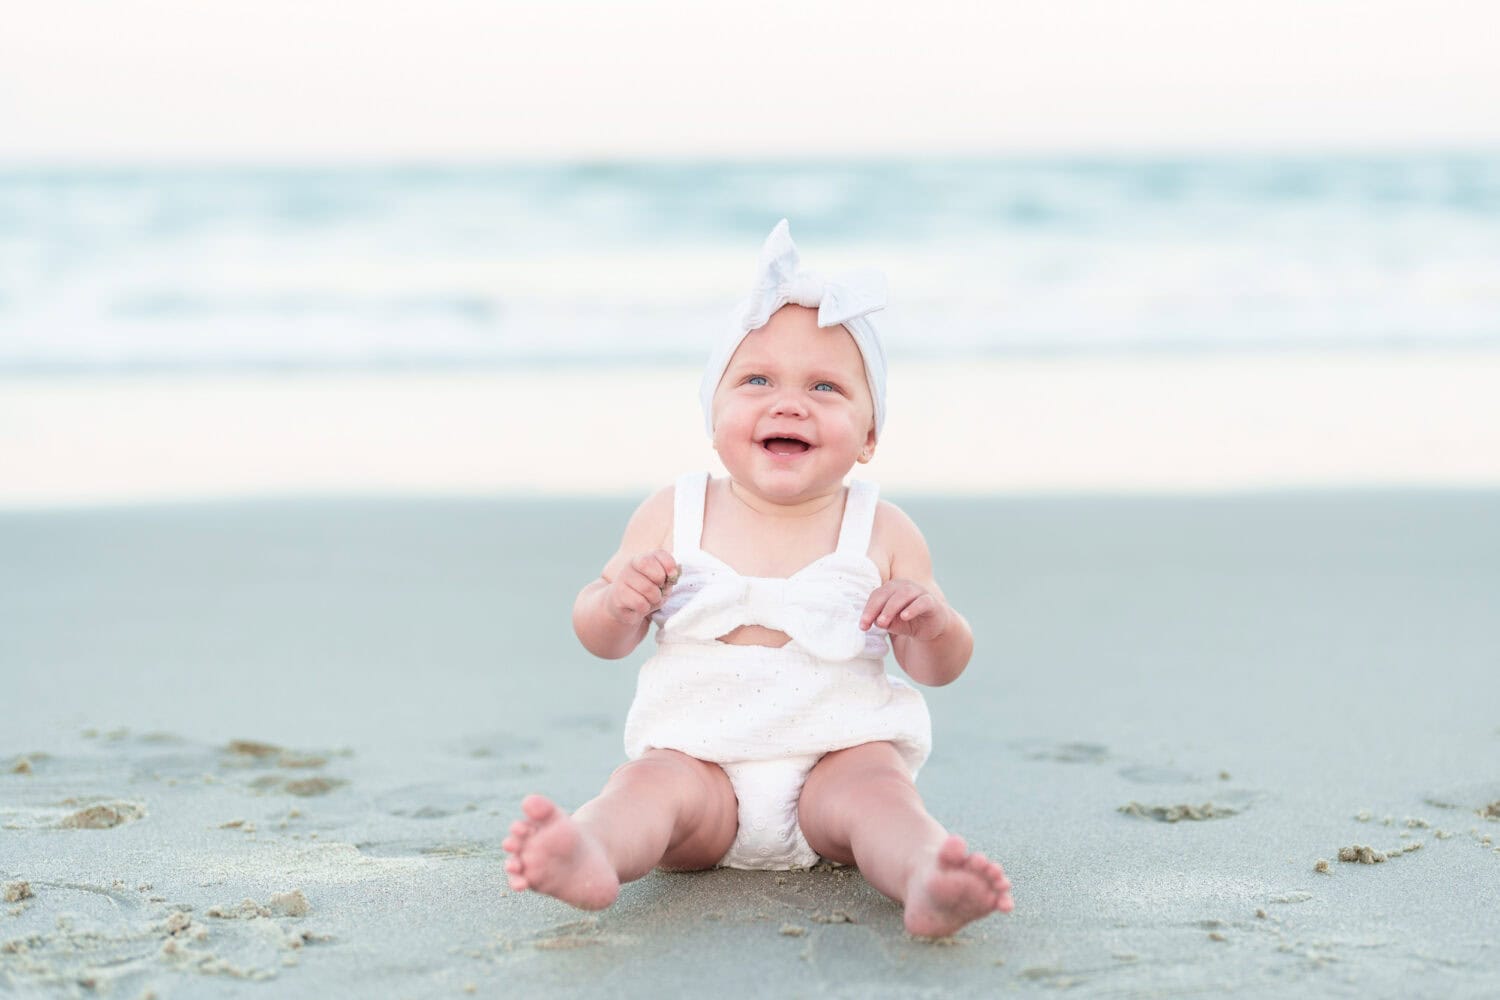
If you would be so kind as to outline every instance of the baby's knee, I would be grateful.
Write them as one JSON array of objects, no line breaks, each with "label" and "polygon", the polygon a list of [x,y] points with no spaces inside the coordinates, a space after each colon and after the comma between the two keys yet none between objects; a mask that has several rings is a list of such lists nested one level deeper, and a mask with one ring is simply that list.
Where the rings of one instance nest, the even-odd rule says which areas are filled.
[{"label": "baby's knee", "polygon": [[893,781],[898,783],[913,784],[910,770],[900,752],[892,742],[876,741],[834,751],[824,755],[808,777],[838,778],[840,785],[856,781]]},{"label": "baby's knee", "polygon": [[686,768],[683,760],[678,760],[687,756],[676,751],[652,749],[640,757],[627,760],[613,770],[610,780],[610,784],[680,780]]},{"label": "baby's knee", "polygon": [[612,774],[610,783],[632,785],[638,783],[669,786],[675,788],[701,786],[709,795],[730,790],[729,780],[719,765],[703,761],[676,750],[653,748],[641,756],[621,764]]},{"label": "baby's knee", "polygon": [[913,792],[915,787],[909,768],[893,744],[886,742],[864,744],[826,754],[810,772],[802,790],[800,808],[813,804],[832,804],[849,797],[863,799],[871,795],[904,795]]}]

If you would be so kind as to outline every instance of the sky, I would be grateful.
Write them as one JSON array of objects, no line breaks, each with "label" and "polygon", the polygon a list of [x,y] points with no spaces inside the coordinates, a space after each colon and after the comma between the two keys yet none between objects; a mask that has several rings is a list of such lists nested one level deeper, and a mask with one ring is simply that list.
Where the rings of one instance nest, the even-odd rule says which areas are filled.
[{"label": "sky", "polygon": [[626,159],[892,157],[1155,151],[1500,148],[1500,4],[1490,0],[1054,0],[877,4],[864,0],[768,0],[742,5],[683,0],[514,2],[510,0],[367,0],[52,0],[11,6],[0,34],[0,163]]}]

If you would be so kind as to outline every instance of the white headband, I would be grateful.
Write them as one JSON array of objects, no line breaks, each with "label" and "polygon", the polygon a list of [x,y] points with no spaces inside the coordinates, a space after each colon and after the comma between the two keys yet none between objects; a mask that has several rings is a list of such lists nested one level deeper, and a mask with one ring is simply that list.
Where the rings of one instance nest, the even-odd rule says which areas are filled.
[{"label": "white headband", "polygon": [[712,437],[712,398],[735,352],[747,334],[764,326],[775,312],[787,303],[818,308],[817,324],[821,329],[842,324],[850,333],[863,358],[866,377],[873,404],[877,438],[883,428],[886,406],[886,359],[876,330],[866,315],[884,308],[887,300],[886,278],[880,271],[864,268],[826,279],[799,269],[800,256],[789,235],[789,223],[785,218],[776,225],[762,246],[754,291],[737,308],[730,331],[711,356],[700,384],[700,396],[707,429]]}]

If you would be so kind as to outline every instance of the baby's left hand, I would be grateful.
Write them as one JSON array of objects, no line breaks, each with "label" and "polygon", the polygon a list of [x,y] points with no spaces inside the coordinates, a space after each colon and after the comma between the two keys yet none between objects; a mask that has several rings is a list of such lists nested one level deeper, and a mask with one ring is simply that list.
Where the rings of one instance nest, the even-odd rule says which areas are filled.
[{"label": "baby's left hand", "polygon": [[873,624],[878,624],[892,635],[903,635],[926,641],[941,636],[949,624],[952,612],[947,603],[912,580],[893,578],[872,593],[861,616],[859,629],[866,630]]}]

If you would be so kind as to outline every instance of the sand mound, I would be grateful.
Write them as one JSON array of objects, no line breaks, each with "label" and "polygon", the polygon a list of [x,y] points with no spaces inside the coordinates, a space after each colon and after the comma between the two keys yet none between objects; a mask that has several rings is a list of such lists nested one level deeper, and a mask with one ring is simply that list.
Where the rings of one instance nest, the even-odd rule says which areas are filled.
[{"label": "sand mound", "polygon": [[235,739],[230,741],[225,751],[233,755],[250,757],[260,759],[278,755],[282,752],[282,748],[278,745],[252,740]]},{"label": "sand mound", "polygon": [[272,895],[268,903],[261,904],[252,899],[244,899],[239,904],[214,906],[205,911],[205,915],[212,918],[233,920],[240,919],[247,920],[275,916],[298,917],[305,916],[312,911],[309,902],[301,890],[293,890]]},{"label": "sand mound", "polygon": [[270,910],[279,915],[293,917],[299,917],[306,916],[311,910],[310,904],[301,890],[293,890],[289,892],[278,893],[272,896],[269,902]]},{"label": "sand mound", "polygon": [[143,818],[146,814],[145,807],[138,803],[116,801],[90,806],[64,817],[58,825],[65,828],[82,829],[107,829]]},{"label": "sand mound", "polygon": [[321,777],[316,777],[287,782],[283,788],[290,794],[305,797],[323,795],[346,783],[344,780]]},{"label": "sand mound", "polygon": [[1207,802],[1200,805],[1183,804],[1168,806],[1149,806],[1133,801],[1119,808],[1118,812],[1142,818],[1149,818],[1162,822],[1175,823],[1183,820],[1202,821],[1237,815],[1237,810]]},{"label": "sand mound", "polygon": [[345,779],[330,778],[321,776],[292,780],[287,780],[278,775],[268,774],[251,781],[249,787],[261,792],[278,790],[301,797],[321,796],[348,783]]},{"label": "sand mound", "polygon": [[263,766],[273,764],[277,767],[292,769],[307,769],[324,767],[328,761],[328,756],[285,748],[277,744],[256,740],[236,739],[230,741],[223,750],[232,758],[231,763],[235,766]]}]

